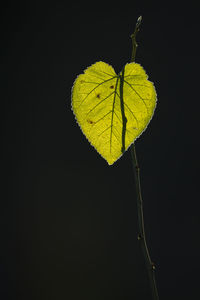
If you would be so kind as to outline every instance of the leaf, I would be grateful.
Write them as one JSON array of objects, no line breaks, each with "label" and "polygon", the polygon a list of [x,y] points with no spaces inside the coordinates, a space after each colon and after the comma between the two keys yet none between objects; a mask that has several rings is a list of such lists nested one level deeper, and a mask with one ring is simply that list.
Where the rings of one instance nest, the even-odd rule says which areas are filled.
[{"label": "leaf", "polygon": [[87,68],[84,73],[78,76],[74,83],[72,91],[72,108],[79,125],[86,137],[89,141],[108,163],[110,165],[114,163],[128,148],[136,139],[145,130],[153,115],[156,104],[156,92],[153,83],[147,80],[147,75],[142,67],[136,63],[127,63],[119,75],[117,75],[112,67],[106,63],[99,61]]}]

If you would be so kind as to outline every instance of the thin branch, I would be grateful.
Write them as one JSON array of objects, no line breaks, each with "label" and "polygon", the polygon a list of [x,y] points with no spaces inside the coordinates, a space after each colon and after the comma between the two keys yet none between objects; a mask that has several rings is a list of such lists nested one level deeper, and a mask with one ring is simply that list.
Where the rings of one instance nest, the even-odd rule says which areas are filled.
[{"label": "thin branch", "polygon": [[[135,144],[132,144],[130,148],[132,160],[133,169],[134,173],[136,190],[137,198],[138,223],[139,230],[138,239],[140,243],[146,264],[148,272],[153,300],[159,300],[158,292],[157,290],[155,278],[155,266],[151,259],[147,245],[146,240],[144,223],[143,204],[141,189],[140,178],[140,169],[138,165],[138,162],[136,153]],[[132,40],[132,51],[131,62],[134,62],[135,60],[137,46],[136,37],[137,32],[138,34],[140,23],[141,25],[142,17],[140,16],[137,21],[134,32],[131,36]]]}]

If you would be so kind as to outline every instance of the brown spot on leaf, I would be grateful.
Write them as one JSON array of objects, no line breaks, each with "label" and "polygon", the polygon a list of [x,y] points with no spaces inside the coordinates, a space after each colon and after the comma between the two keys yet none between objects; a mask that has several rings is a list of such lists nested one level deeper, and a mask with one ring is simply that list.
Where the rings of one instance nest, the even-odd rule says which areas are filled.
[{"label": "brown spot on leaf", "polygon": [[110,89],[114,89],[114,85],[112,85],[111,84]]},{"label": "brown spot on leaf", "polygon": [[100,94],[98,93],[96,97],[100,99]]},{"label": "brown spot on leaf", "polygon": [[95,122],[90,119],[87,119],[87,122],[90,124],[94,124]]}]

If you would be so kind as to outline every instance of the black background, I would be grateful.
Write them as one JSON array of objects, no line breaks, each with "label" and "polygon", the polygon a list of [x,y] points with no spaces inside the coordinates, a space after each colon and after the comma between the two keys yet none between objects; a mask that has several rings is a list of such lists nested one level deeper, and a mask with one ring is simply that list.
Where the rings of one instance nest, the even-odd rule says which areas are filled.
[{"label": "black background", "polygon": [[158,289],[161,300],[199,299],[199,255],[200,251],[199,234],[199,52],[199,23],[198,7],[195,2],[161,3],[135,1],[114,3],[92,3],[86,7],[85,2],[60,2],[48,3],[28,1],[24,3],[19,1],[14,4],[8,3],[1,7],[2,32],[1,37],[2,77],[1,81],[3,89],[1,100],[2,113],[2,169],[3,180],[1,203],[1,262],[0,299],[71,299],[104,300],[111,299],[151,299],[149,285],[143,258],[137,240],[136,200],[130,155],[129,151],[112,166],[108,165],[89,144],[76,124],[71,108],[71,88],[77,75],[94,62],[101,60],[111,64],[118,73],[125,63],[129,61],[131,53],[131,35],[139,15],[144,16],[138,39],[138,46],[136,61],[142,65],[155,85],[158,97],[156,112],[148,128],[136,142],[137,152],[141,170],[141,178],[147,239],[152,259],[155,263]]}]

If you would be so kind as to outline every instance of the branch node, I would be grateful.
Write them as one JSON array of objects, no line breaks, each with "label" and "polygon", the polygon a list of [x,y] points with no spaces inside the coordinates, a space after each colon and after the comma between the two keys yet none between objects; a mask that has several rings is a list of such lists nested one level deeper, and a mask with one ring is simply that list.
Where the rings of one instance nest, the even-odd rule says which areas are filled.
[{"label": "branch node", "polygon": [[151,264],[152,270],[155,270],[156,268],[154,263],[152,262]]},{"label": "branch node", "polygon": [[140,234],[139,233],[137,239],[139,240],[143,240],[143,236]]},{"label": "branch node", "polygon": [[135,168],[138,172],[140,169],[139,165],[136,165]]}]

